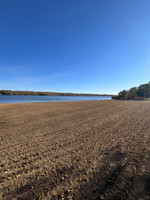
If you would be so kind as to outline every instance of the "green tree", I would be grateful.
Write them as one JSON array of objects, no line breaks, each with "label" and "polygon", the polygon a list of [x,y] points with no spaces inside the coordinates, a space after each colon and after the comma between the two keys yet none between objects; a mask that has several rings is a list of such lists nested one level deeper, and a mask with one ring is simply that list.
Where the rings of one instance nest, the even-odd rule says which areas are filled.
[{"label": "green tree", "polygon": [[147,90],[147,85],[149,84],[143,84],[139,86],[137,91],[137,95],[140,97],[146,97],[147,95],[146,96]]},{"label": "green tree", "polygon": [[150,98],[150,81],[147,85],[146,92],[146,98]]},{"label": "green tree", "polygon": [[117,99],[126,99],[126,97],[128,93],[126,90],[122,90],[124,91],[119,92],[119,95],[118,93]]},{"label": "green tree", "polygon": [[137,97],[137,87],[133,87],[129,90],[128,94],[128,98],[132,98]]}]

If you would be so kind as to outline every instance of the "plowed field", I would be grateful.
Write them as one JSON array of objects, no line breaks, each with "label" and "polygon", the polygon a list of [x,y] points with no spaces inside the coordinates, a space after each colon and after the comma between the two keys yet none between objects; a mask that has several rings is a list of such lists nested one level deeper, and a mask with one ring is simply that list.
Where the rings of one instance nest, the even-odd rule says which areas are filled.
[{"label": "plowed field", "polygon": [[61,199],[70,200],[99,199],[116,200],[131,199],[142,200],[150,199],[150,101],[90,101],[88,102],[70,102],[48,103],[5,104],[0,104],[0,198],[6,200],[16,199],[20,200],[31,199]]}]

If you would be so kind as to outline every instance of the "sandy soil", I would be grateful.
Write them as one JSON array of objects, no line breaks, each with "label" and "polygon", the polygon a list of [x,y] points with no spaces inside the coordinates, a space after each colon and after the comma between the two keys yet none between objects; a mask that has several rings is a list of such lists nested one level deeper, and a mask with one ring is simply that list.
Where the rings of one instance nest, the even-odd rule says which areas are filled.
[{"label": "sandy soil", "polygon": [[0,104],[0,198],[9,200],[14,199],[22,200],[29,199],[63,199],[67,200],[101,199],[114,200],[131,199],[129,200],[138,199],[142,200],[150,199],[150,102],[118,101],[89,101],[91,102],[40,103],[18,104]]}]

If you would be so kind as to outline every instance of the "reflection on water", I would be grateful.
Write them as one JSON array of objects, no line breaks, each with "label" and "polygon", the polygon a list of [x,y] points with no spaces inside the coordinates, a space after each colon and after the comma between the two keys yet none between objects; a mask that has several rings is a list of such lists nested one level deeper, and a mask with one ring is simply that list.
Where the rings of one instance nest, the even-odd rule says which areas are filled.
[{"label": "reflection on water", "polygon": [[19,103],[36,102],[57,102],[74,101],[82,101],[99,100],[109,100],[112,98],[109,96],[32,96],[28,95],[30,96],[18,95],[0,95],[0,103]]}]

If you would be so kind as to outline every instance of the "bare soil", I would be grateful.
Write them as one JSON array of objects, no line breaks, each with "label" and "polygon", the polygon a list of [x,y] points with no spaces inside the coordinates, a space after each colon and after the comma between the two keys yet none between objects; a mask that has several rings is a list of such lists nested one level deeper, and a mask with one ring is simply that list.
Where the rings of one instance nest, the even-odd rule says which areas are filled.
[{"label": "bare soil", "polygon": [[97,199],[114,200],[134,199],[138,200],[146,200],[150,199],[150,101],[90,101],[88,102],[70,102],[48,103],[5,104],[0,104],[0,198],[4,200],[10,199],[22,200],[39,199],[44,200],[49,199],[82,200],[86,199],[93,200]]}]

